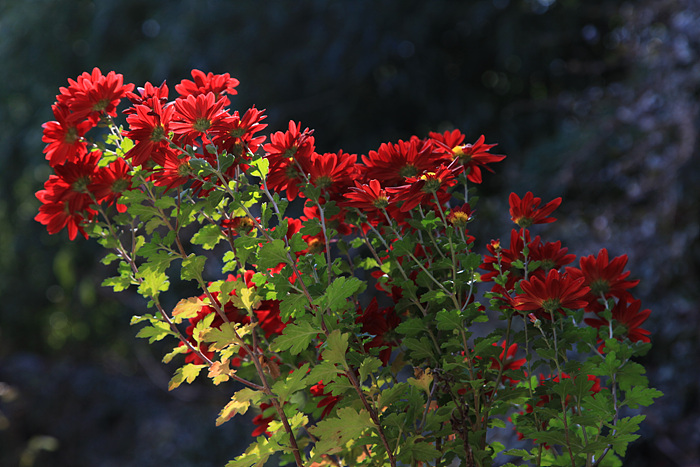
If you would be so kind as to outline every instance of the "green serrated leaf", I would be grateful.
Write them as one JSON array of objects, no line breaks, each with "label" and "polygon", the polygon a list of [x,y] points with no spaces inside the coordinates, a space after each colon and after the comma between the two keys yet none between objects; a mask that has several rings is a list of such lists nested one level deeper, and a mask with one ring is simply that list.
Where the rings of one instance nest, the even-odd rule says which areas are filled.
[{"label": "green serrated leaf", "polygon": [[210,224],[202,227],[192,237],[191,241],[193,244],[202,245],[203,249],[209,250],[213,249],[223,238],[221,230],[219,226]]},{"label": "green serrated leaf", "polygon": [[278,381],[273,384],[272,389],[273,393],[278,396],[279,400],[284,401],[289,400],[290,395],[307,387],[308,376],[307,373],[310,365],[307,363],[295,370],[283,379]]},{"label": "green serrated leaf", "polygon": [[148,338],[150,343],[158,341],[169,335],[176,335],[171,329],[169,325],[165,322],[152,319],[150,325],[143,328],[136,334],[136,337],[141,338]]},{"label": "green serrated leaf", "polygon": [[193,280],[200,279],[205,266],[206,261],[207,257],[200,255],[196,255],[193,253],[186,258],[182,260],[181,277],[182,280]]},{"label": "green serrated leaf", "polygon": [[306,308],[310,303],[305,295],[296,293],[297,294],[290,293],[281,300],[279,305],[280,311],[280,317],[283,322],[285,322],[291,318],[297,318],[303,316],[306,312]]},{"label": "green serrated leaf", "polygon": [[360,383],[364,382],[370,374],[375,373],[382,365],[382,361],[375,357],[366,357],[359,366]]},{"label": "green serrated leaf", "polygon": [[402,322],[395,330],[398,333],[403,335],[407,337],[411,337],[425,332],[427,327],[420,318],[412,318]]},{"label": "green serrated leaf", "polygon": [[169,284],[168,276],[163,272],[162,272],[141,267],[139,271],[139,277],[142,281],[138,288],[138,292],[143,296],[147,298],[155,297],[161,292],[168,290]]},{"label": "green serrated leaf", "polygon": [[345,310],[349,305],[347,299],[366,286],[364,282],[354,277],[347,278],[345,277],[337,277],[328,287],[323,295],[314,301],[315,304],[325,309],[327,308],[335,312]]},{"label": "green serrated leaf", "polygon": [[322,356],[325,361],[334,364],[339,364],[346,368],[347,368],[347,364],[345,356],[348,348],[348,343],[349,333],[342,334],[339,329],[336,329],[328,336]]},{"label": "green serrated leaf", "polygon": [[307,321],[301,321],[289,324],[284,328],[283,333],[274,340],[272,344],[274,350],[278,352],[288,350],[294,355],[296,355],[307,349],[310,344],[319,335],[319,330],[313,327],[311,323]]},{"label": "green serrated leaf", "polygon": [[280,239],[275,239],[262,245],[259,251],[257,259],[257,264],[260,269],[274,268],[281,263],[286,263],[288,260],[286,247],[284,241]]},{"label": "green serrated leaf", "polygon": [[373,427],[369,413],[363,409],[359,411],[351,407],[339,408],[336,413],[337,417],[328,417],[322,420],[314,427],[308,430],[319,439],[315,447],[316,458],[323,454],[339,452],[337,451],[350,440],[359,438],[365,431]]},{"label": "green serrated leaf", "polygon": [[463,329],[464,324],[460,310],[453,309],[455,310],[443,310],[439,311],[436,315],[437,328],[440,330],[447,330],[454,331]]}]

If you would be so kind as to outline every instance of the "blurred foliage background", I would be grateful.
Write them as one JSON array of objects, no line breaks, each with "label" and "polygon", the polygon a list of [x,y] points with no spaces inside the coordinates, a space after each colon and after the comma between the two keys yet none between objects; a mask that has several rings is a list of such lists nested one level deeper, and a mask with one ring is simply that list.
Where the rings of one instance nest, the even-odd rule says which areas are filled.
[{"label": "blurred foliage background", "polygon": [[66,233],[51,237],[33,219],[39,204],[34,195],[50,173],[42,155],[41,123],[53,119],[50,108],[60,85],[95,66],[123,74],[126,82],[176,85],[195,68],[216,73],[228,72],[242,81],[232,106],[244,110],[251,105],[267,109],[269,130],[284,129],[289,118],[315,129],[318,150],[366,153],[383,142],[459,127],[473,141],[483,134],[509,157],[484,179],[477,237],[481,243],[508,235],[507,194],[531,190],[546,200],[563,196],[558,222],[538,232],[551,241],[560,239],[577,255],[589,255],[606,246],[613,256],[628,253],[632,276],[643,280],[635,292],[653,312],[647,327],[653,332],[654,349],[644,360],[651,382],[667,395],[648,410],[641,438],[629,448],[626,466],[687,466],[700,464],[699,343],[700,248],[698,148],[700,69],[700,3],[693,0],[479,0],[387,1],[268,0],[264,2],[215,0],[4,0],[0,5],[0,403],[0,465],[104,466],[223,465],[246,445],[249,428],[235,421],[215,429],[214,418],[231,394],[223,388],[199,385],[166,392],[171,370],[160,363],[160,350],[136,339],[128,320],[146,305],[136,296],[112,294],[99,283],[112,272],[98,262],[103,252],[89,241],[68,242]]}]

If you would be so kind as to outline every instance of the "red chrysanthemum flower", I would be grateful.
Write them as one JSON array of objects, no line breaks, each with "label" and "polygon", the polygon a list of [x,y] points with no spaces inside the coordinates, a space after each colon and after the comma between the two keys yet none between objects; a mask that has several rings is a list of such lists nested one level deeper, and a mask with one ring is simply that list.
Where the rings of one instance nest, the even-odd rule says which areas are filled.
[{"label": "red chrysanthemum flower", "polygon": [[46,155],[46,158],[52,167],[62,164],[67,161],[74,161],[87,153],[87,143],[83,136],[95,126],[94,122],[81,118],[75,114],[72,114],[65,105],[55,104],[52,108],[56,121],[47,122],[42,125],[43,131],[42,141],[47,144],[43,151]]},{"label": "red chrysanthemum flower", "polygon": [[320,188],[329,193],[335,193],[344,192],[358,177],[356,166],[357,162],[357,155],[345,153],[342,150],[337,153],[328,153],[322,154],[312,153],[311,160],[308,169],[309,180],[315,187]]},{"label": "red chrysanthemum flower", "polygon": [[[137,94],[132,91],[126,93],[126,96],[134,106],[137,105],[144,105],[148,107],[154,107],[155,103],[156,102],[160,103],[161,107],[166,105],[168,102],[169,89],[164,81],[159,87],[153,86],[150,82],[146,82],[144,86],[137,88],[138,94]],[[136,112],[133,107],[123,111],[123,113],[128,115]]]},{"label": "red chrysanthemum flower", "polygon": [[433,170],[443,162],[448,162],[444,153],[435,150],[431,141],[414,137],[407,141],[400,140],[397,144],[383,143],[377,151],[370,151],[368,155],[361,155],[366,177],[379,180],[384,186],[394,186],[406,184],[406,177],[414,177],[426,172]]},{"label": "red chrysanthemum flower", "polygon": [[138,104],[132,107],[133,112],[126,118],[130,130],[123,132],[124,136],[134,141],[135,145],[125,154],[125,158],[130,158],[134,166],[142,165],[151,160],[162,166],[166,154],[169,150],[169,143],[168,139],[174,106],[163,106],[159,100],[153,100],[150,106]]},{"label": "red chrysanthemum flower", "polygon": [[529,280],[524,280],[519,283],[523,292],[515,297],[514,301],[516,310],[527,312],[533,312],[537,317],[551,320],[554,312],[565,314],[564,309],[577,309],[584,308],[588,302],[584,299],[590,290],[584,284],[583,278],[576,278],[565,273],[561,275],[557,270],[551,269],[544,280],[534,276]]},{"label": "red chrysanthemum flower", "polygon": [[560,269],[576,260],[576,255],[572,254],[568,254],[568,248],[562,247],[561,241],[541,243],[539,235],[528,245],[529,251],[529,260],[540,262],[540,267],[533,272],[542,276],[552,269]]},{"label": "red chrysanthemum flower", "polygon": [[67,105],[70,109],[79,119],[88,118],[97,121],[99,115],[103,113],[113,117],[116,116],[116,109],[120,101],[126,94],[134,89],[134,84],[123,84],[123,75],[111,71],[104,76],[96,66],[90,74],[86,72],[79,76],[76,81],[69,79],[69,88],[59,88],[60,93],[57,97],[58,102]]},{"label": "red chrysanthemum flower", "polygon": [[34,219],[43,225],[46,225],[48,233],[53,234],[57,233],[64,228],[67,228],[70,240],[74,240],[79,232],[86,238],[88,238],[84,228],[84,224],[90,221],[95,212],[89,208],[91,201],[83,199],[81,203],[75,202],[70,203],[66,200],[60,199],[56,200],[50,190],[41,190],[36,193],[36,196],[42,204],[39,208],[39,212]]},{"label": "red chrysanthemum flower", "polygon": [[451,208],[447,216],[447,221],[456,227],[460,228],[464,228],[473,218],[475,211],[471,209],[470,203],[466,203],[461,206]]},{"label": "red chrysanthemum flower", "polygon": [[589,311],[600,311],[603,307],[598,301],[602,296],[606,299],[614,297],[624,301],[630,301],[634,299],[628,290],[638,285],[639,280],[628,280],[631,271],[624,272],[628,259],[627,255],[618,256],[609,262],[608,250],[604,248],[599,251],[597,257],[592,255],[580,258],[580,268],[567,268],[568,272],[576,277],[584,277],[584,282],[590,289],[590,294],[588,298],[590,303]]},{"label": "red chrysanthemum flower", "polygon": [[214,74],[210,72],[205,75],[201,70],[193,69],[191,73],[193,80],[182,80],[180,84],[175,85],[175,90],[179,93],[181,97],[194,96],[210,93],[213,93],[217,101],[222,101],[222,105],[227,106],[231,104],[226,95],[236,95],[238,91],[234,88],[239,85],[239,80],[231,77],[229,73],[221,74]]},{"label": "red chrysanthemum flower", "polygon": [[[634,299],[630,303],[620,299],[611,310],[614,328],[622,327],[621,334],[614,336],[621,340],[627,337],[633,342],[650,342],[650,337],[651,332],[640,327],[650,316],[651,310],[649,309],[641,310],[641,300]],[[584,322],[594,328],[608,328],[610,324],[608,320],[599,316],[595,318],[585,318]]]},{"label": "red chrysanthemum flower", "polygon": [[173,118],[169,128],[174,132],[176,142],[181,146],[192,145],[197,138],[202,137],[205,145],[211,141],[207,138],[206,133],[215,129],[219,126],[223,126],[223,121],[228,115],[224,108],[224,100],[217,101],[215,95],[211,92],[206,94],[190,95],[183,98],[179,98],[174,101],[174,109]]},{"label": "red chrysanthemum flower", "polygon": [[373,179],[367,184],[362,184],[356,181],[354,187],[350,187],[348,192],[345,195],[346,201],[341,203],[342,206],[359,208],[361,210],[371,212],[386,209],[390,206],[390,196],[387,192],[387,190],[383,188],[378,180]]},{"label": "red chrysanthemum flower", "polygon": [[557,219],[548,216],[560,205],[562,200],[560,197],[553,200],[540,207],[541,198],[535,197],[531,192],[527,192],[525,196],[521,199],[517,194],[511,193],[509,197],[510,211],[511,218],[514,223],[523,228],[527,228],[534,224],[552,223]]},{"label": "red chrysanthemum flower", "polygon": [[97,212],[90,207],[94,202],[89,190],[97,169],[97,163],[101,156],[101,151],[93,151],[72,162],[68,162],[55,168],[56,175],[51,175],[44,185],[44,189],[37,192],[36,197],[43,203],[34,219],[46,226],[50,235],[56,233],[64,228],[68,229],[70,241],[74,239],[79,231],[87,238],[84,228],[84,224],[90,221]]},{"label": "red chrysanthemum flower", "polygon": [[483,135],[473,144],[461,144],[466,137],[457,130],[443,134],[435,133],[430,133],[430,136],[437,145],[442,147],[447,150],[449,155],[463,165],[467,174],[467,179],[474,183],[482,183],[482,168],[492,172],[494,171],[487,164],[502,161],[507,156],[488,153],[490,149],[496,146],[496,144],[484,144],[485,139]]},{"label": "red chrysanthemum flower", "polygon": [[225,151],[236,156],[236,163],[231,168],[235,168],[241,159],[249,159],[249,154],[255,153],[266,139],[264,135],[256,136],[257,133],[265,129],[268,125],[260,122],[267,117],[262,111],[252,107],[246,111],[241,118],[237,110],[231,115],[226,116],[217,127],[213,128],[210,132],[213,142],[220,151]]},{"label": "red chrysanthemum flower", "polygon": [[[131,181],[130,168],[124,159],[118,158],[105,167],[99,167],[91,183],[88,187],[88,190],[93,193],[99,204],[105,202],[109,205],[116,203],[122,192],[131,187]],[[126,206],[122,204],[116,204],[118,212],[126,212]]]},{"label": "red chrysanthemum flower", "polygon": [[165,186],[169,190],[176,187],[181,186],[188,182],[192,177],[192,171],[189,164],[190,156],[169,151],[165,153],[163,160],[160,164],[162,167],[154,169],[150,178],[156,186]]},{"label": "red chrysanthemum flower", "polygon": [[456,165],[454,162],[448,165],[442,164],[433,172],[424,172],[420,176],[412,177],[407,177],[404,185],[387,189],[388,192],[395,195],[394,201],[403,203],[400,208],[401,212],[406,212],[420,205],[435,206],[437,198],[439,204],[443,205],[449,200],[450,196],[446,189],[457,184],[456,175],[464,169],[461,165]]},{"label": "red chrysanthemum flower", "polygon": [[279,191],[286,190],[287,197],[290,201],[296,198],[299,192],[298,185],[304,182],[304,174],[308,174],[312,155],[315,149],[313,131],[308,129],[301,131],[301,123],[294,124],[290,119],[287,132],[275,132],[270,137],[270,142],[264,145],[265,156],[269,162],[269,171],[267,183],[271,189]]}]

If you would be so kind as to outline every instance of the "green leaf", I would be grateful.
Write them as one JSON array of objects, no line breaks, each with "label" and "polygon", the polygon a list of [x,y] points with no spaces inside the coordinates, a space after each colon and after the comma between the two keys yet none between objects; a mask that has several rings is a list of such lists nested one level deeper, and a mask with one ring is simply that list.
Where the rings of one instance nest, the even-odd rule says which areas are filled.
[{"label": "green leaf", "polygon": [[210,343],[209,350],[212,351],[217,351],[222,350],[232,345],[238,346],[239,344],[236,334],[241,338],[251,333],[252,329],[256,326],[253,324],[242,325],[238,323],[230,322],[228,323],[222,323],[220,326],[211,328],[202,336],[202,341],[205,342]]},{"label": "green leaf", "polygon": [[120,292],[125,290],[132,284],[132,280],[127,276],[119,276],[115,277],[111,277],[104,280],[101,285],[107,287],[113,287],[114,292]]},{"label": "green leaf", "polygon": [[292,318],[297,318],[303,316],[306,312],[306,308],[310,303],[305,295],[298,293],[290,293],[281,300],[279,305],[280,311],[280,319],[284,322]]},{"label": "green leaf", "polygon": [[245,264],[251,254],[257,249],[260,242],[259,238],[248,236],[240,236],[234,240],[234,244],[236,249],[236,255],[242,264]]},{"label": "green leaf", "polygon": [[210,224],[202,227],[192,237],[191,241],[193,244],[202,245],[203,249],[209,250],[213,249],[223,238],[221,230],[219,226]]},{"label": "green leaf", "polygon": [[189,350],[187,346],[183,345],[178,345],[170,352],[163,357],[162,361],[165,365],[166,364],[170,363],[174,357],[180,354],[185,354]]},{"label": "green leaf", "polygon": [[318,335],[320,331],[312,326],[309,321],[300,321],[298,322],[289,324],[284,328],[283,333],[274,340],[272,344],[274,350],[278,352],[288,350],[294,355],[296,355],[307,349],[310,344]]},{"label": "green leaf", "polygon": [[322,296],[314,300],[314,303],[325,309],[328,308],[335,312],[347,309],[348,305],[348,299],[359,290],[365,288],[365,283],[354,277],[347,278],[343,277],[337,277],[330,285]]},{"label": "green leaf", "polygon": [[422,441],[417,441],[421,437],[412,437],[401,444],[401,449],[399,455],[399,460],[403,462],[409,463],[433,461],[441,456],[441,453],[432,444]]},{"label": "green leaf", "polygon": [[420,318],[412,318],[402,322],[395,330],[396,332],[405,336],[410,337],[427,332],[426,331],[427,327]]},{"label": "green leaf", "polygon": [[439,311],[436,315],[437,327],[440,330],[454,330],[454,331],[462,329],[464,325],[460,310],[453,309],[455,310],[443,310]]},{"label": "green leaf", "polygon": [[144,297],[149,298],[157,296],[160,292],[168,290],[169,286],[168,276],[163,272],[142,268],[139,271],[138,277],[142,279],[142,281],[138,288],[138,292]]},{"label": "green leaf", "polygon": [[182,367],[177,369],[174,376],[170,381],[169,385],[168,390],[172,390],[180,386],[184,382],[191,384],[194,380],[199,374],[202,368],[206,367],[207,365],[186,364]]},{"label": "green leaf", "polygon": [[345,356],[347,351],[349,334],[341,334],[340,330],[336,329],[329,335],[325,345],[327,347],[323,352],[322,356],[325,361],[335,364],[339,364],[346,368],[347,364]]},{"label": "green leaf", "polygon": [[383,409],[384,407],[388,407],[404,397],[408,390],[407,383],[397,383],[381,392],[378,399],[378,408]]},{"label": "green leaf", "polygon": [[343,372],[342,368],[338,368],[336,365],[329,362],[322,361],[322,362],[314,367],[309,374],[309,381],[317,382],[321,381],[328,382],[334,380],[338,374],[342,374]]},{"label": "green leaf", "polygon": [[252,173],[264,180],[266,178],[269,171],[269,163],[268,159],[263,157],[259,157],[252,160],[250,164],[253,169]]},{"label": "green leaf", "polygon": [[307,372],[309,368],[309,364],[307,363],[295,370],[283,380],[278,381],[273,384],[272,389],[273,393],[282,401],[287,401],[292,394],[307,387],[307,383],[308,379]]},{"label": "green leaf", "polygon": [[264,269],[273,268],[282,263],[286,264],[288,260],[286,248],[284,241],[280,239],[276,239],[264,244],[263,244],[259,251],[257,260],[257,264],[260,269]]},{"label": "green leaf", "polygon": [[429,337],[421,337],[420,340],[415,338],[408,338],[404,339],[404,344],[411,352],[411,358],[417,361],[428,359],[434,360],[434,349]]},{"label": "green leaf", "polygon": [[149,321],[151,321],[151,325],[143,328],[136,334],[136,337],[141,338],[148,338],[151,344],[162,339],[167,336],[170,335],[176,336],[176,334],[172,331],[170,327],[166,322],[153,319]]},{"label": "green leaf", "polygon": [[360,383],[366,380],[369,375],[375,373],[382,365],[382,361],[375,357],[368,357],[360,364],[359,371],[360,379]]},{"label": "green leaf", "polygon": [[308,430],[319,439],[314,450],[316,454],[313,459],[320,458],[321,454],[333,453],[338,452],[348,441],[359,438],[366,431],[373,428],[369,413],[363,409],[359,411],[351,407],[344,407],[337,410],[336,415],[338,416],[332,418],[328,417],[318,422],[316,426]]},{"label": "green leaf", "polygon": [[205,266],[206,261],[207,257],[192,253],[186,258],[182,260],[181,279],[184,280],[193,280],[200,279]]}]

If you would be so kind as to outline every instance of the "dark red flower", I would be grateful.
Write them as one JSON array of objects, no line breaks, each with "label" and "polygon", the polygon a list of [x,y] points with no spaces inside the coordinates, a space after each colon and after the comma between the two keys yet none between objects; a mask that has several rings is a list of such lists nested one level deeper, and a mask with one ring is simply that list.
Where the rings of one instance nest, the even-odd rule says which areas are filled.
[{"label": "dark red flower", "polygon": [[181,97],[194,96],[210,93],[213,93],[217,101],[222,101],[224,106],[230,105],[230,100],[225,96],[230,95],[236,95],[238,91],[234,88],[239,85],[239,80],[231,77],[229,73],[221,74],[214,74],[210,72],[206,74],[199,70],[193,69],[191,73],[193,80],[182,80],[180,84],[175,85],[175,90],[179,93]]},{"label": "dark red flower", "polygon": [[[647,309],[640,311],[641,307],[641,300],[633,300],[629,302],[624,300],[619,300],[612,309],[613,328],[622,327],[621,334],[614,336],[621,340],[627,337],[633,342],[650,342],[650,331],[640,327],[649,317],[651,310]],[[610,323],[607,319],[599,316],[595,318],[584,318],[585,323],[597,329],[601,328],[608,328]]]},{"label": "dark red flower", "polygon": [[548,216],[561,204],[562,199],[560,197],[553,200],[540,207],[541,198],[535,197],[532,192],[528,192],[521,200],[516,193],[511,193],[509,197],[510,211],[512,221],[519,226],[523,228],[527,228],[534,224],[552,223],[557,219]]},{"label": "dark red flower", "polygon": [[451,208],[447,216],[447,221],[456,227],[461,228],[465,228],[468,223],[472,220],[475,211],[471,209],[470,203],[466,203],[461,206]]},{"label": "dark red flower", "polygon": [[357,166],[357,155],[345,153],[342,150],[336,153],[329,153],[321,154],[313,153],[308,168],[309,181],[315,186],[322,189],[327,192],[332,193],[344,192],[358,177]]},{"label": "dark red flower", "polygon": [[592,255],[580,258],[580,268],[567,268],[568,272],[576,277],[584,277],[584,282],[590,289],[590,294],[588,298],[590,303],[589,311],[600,311],[604,306],[597,302],[602,296],[606,299],[616,297],[624,301],[630,301],[634,299],[628,290],[638,285],[639,280],[628,280],[631,271],[624,272],[628,259],[627,255],[618,256],[609,262],[608,250],[604,248],[599,251],[597,257]]},{"label": "dark red flower", "polygon": [[457,183],[456,175],[463,170],[462,166],[452,163],[448,165],[443,164],[432,171],[422,173],[420,176],[412,177],[407,177],[404,185],[396,187],[388,188],[387,191],[395,195],[394,201],[402,203],[400,210],[406,212],[420,205],[435,206],[437,201],[440,205],[444,205],[449,199],[450,195],[446,190]]},{"label": "dark red flower", "polygon": [[493,173],[493,170],[487,164],[501,161],[507,157],[503,155],[491,154],[488,152],[497,144],[484,144],[485,139],[483,135],[473,144],[461,144],[466,137],[457,130],[443,134],[435,133],[430,133],[430,136],[437,145],[442,147],[452,158],[459,161],[464,167],[468,180],[474,183],[482,183],[482,178],[481,167]]},{"label": "dark red flower", "polygon": [[406,177],[415,177],[433,170],[443,162],[449,162],[444,152],[436,151],[430,140],[422,140],[413,136],[409,141],[400,140],[397,144],[383,143],[377,151],[370,151],[367,156],[362,154],[361,158],[364,165],[364,172],[367,179],[377,179],[385,186],[391,187],[406,184]]},{"label": "dark red flower", "polygon": [[401,320],[395,311],[393,307],[388,307],[379,309],[376,298],[373,298],[367,307],[358,309],[358,314],[355,322],[362,325],[362,332],[374,336],[371,340],[364,345],[365,351],[369,351],[370,348],[381,348],[379,357],[386,366],[391,355],[391,349],[398,344],[397,342],[386,338],[386,335],[400,324]]},{"label": "dark red flower", "polygon": [[66,105],[54,104],[52,108],[56,121],[47,122],[42,125],[43,131],[42,141],[47,144],[43,151],[46,155],[46,158],[52,167],[62,164],[67,161],[74,161],[87,153],[87,143],[83,136],[95,126],[94,122],[81,118],[75,114],[72,114]]},{"label": "dark red flower", "polygon": [[341,204],[344,206],[357,208],[364,211],[380,211],[390,206],[390,197],[386,189],[382,188],[378,180],[374,179],[369,181],[369,184],[361,184],[356,181],[354,187],[350,187],[348,192],[345,195],[346,200]]},{"label": "dark red flower", "polygon": [[583,277],[576,278],[565,273],[561,275],[557,270],[551,269],[544,280],[534,276],[529,280],[520,281],[520,286],[523,292],[515,297],[514,301],[516,310],[527,312],[531,311],[540,318],[552,319],[551,314],[555,312],[565,314],[564,309],[570,309],[574,310],[584,308],[588,303],[585,298],[589,291],[588,287],[584,285]]},{"label": "dark red flower", "polygon": [[[161,107],[166,105],[168,102],[169,89],[164,81],[159,87],[153,86],[150,82],[146,82],[144,87],[137,88],[138,94],[131,92],[126,92],[126,97],[130,100],[133,105],[144,105],[153,108],[156,102],[160,103]],[[129,115],[135,113],[134,107],[132,107],[123,111],[123,113]]]},{"label": "dark red flower", "polygon": [[183,154],[179,154],[173,151],[168,151],[163,153],[163,157],[160,163],[161,167],[153,169],[150,179],[153,180],[156,186],[165,186],[168,190],[185,184],[192,179],[193,173],[189,164],[190,156]]},{"label": "dark red flower", "polygon": [[265,157],[269,160],[269,171],[267,183],[272,190],[286,190],[288,200],[294,200],[299,192],[298,185],[305,182],[304,175],[308,174],[312,156],[315,148],[314,143],[313,130],[306,129],[301,132],[301,124],[290,121],[286,132],[276,132],[270,136],[270,142],[262,146],[266,153]]},{"label": "dark red flower", "polygon": [[[506,351],[505,344],[505,340],[499,344],[494,343],[493,346],[500,346],[503,350],[497,359],[492,359],[491,364],[491,368],[498,371],[502,366],[502,371],[505,372],[509,370],[520,370],[527,362],[527,358],[516,359],[515,354],[517,353],[518,347],[517,343],[511,344]],[[502,377],[502,381],[512,384],[517,384],[519,380],[514,380],[504,373]]]},{"label": "dark red flower", "polygon": [[540,243],[540,236],[531,241],[530,232],[524,229],[520,231],[512,229],[510,239],[509,248],[504,248],[499,240],[493,240],[486,247],[490,254],[484,255],[484,262],[479,268],[490,271],[480,277],[484,281],[491,281],[502,273],[508,272],[506,288],[512,290],[516,282],[523,277],[523,269],[513,266],[514,262],[526,260],[523,254],[524,245],[523,236],[530,250]]}]

